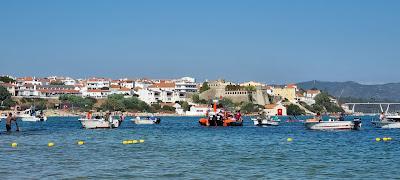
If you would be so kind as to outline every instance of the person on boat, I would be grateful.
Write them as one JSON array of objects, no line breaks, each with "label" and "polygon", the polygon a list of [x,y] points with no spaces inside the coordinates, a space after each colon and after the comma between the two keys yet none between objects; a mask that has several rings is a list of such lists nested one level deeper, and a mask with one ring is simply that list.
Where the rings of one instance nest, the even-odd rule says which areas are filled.
[{"label": "person on boat", "polygon": [[241,113],[239,109],[236,113],[235,118],[237,121],[241,121],[242,114]]},{"label": "person on boat", "polygon": [[320,122],[322,121],[322,118],[320,113],[318,112],[316,116],[315,117],[315,121]]},{"label": "person on boat", "polygon": [[6,119],[6,131],[9,132],[11,131],[11,122],[14,121],[16,122],[16,118],[14,117],[13,117],[12,113],[9,113]]},{"label": "person on boat", "polygon": [[380,119],[381,121],[385,120],[386,117],[383,111],[380,115]]},{"label": "person on boat", "polygon": [[342,112],[339,117],[339,119],[338,117],[339,121],[344,121],[345,120],[344,113]]}]

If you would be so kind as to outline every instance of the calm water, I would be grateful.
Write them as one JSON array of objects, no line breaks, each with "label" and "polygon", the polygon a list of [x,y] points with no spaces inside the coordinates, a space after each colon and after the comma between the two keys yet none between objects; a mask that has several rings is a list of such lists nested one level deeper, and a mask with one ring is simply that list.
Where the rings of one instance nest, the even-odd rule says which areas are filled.
[{"label": "calm water", "polygon": [[[127,121],[119,129],[89,130],[81,129],[80,124],[76,118],[49,118],[48,122],[38,123],[19,122],[22,131],[9,134],[4,133],[4,121],[0,123],[2,129],[0,136],[0,179],[133,179],[266,179],[270,178],[279,179],[320,179],[324,178],[335,179],[349,178],[362,179],[379,179],[400,178],[400,158],[399,154],[400,130],[384,130],[372,128],[368,117],[363,117],[363,130],[357,131],[323,132],[306,130],[302,123],[283,123],[278,127],[253,127],[248,117],[244,127],[202,127],[197,124],[198,118],[176,117],[163,117],[160,125],[145,125],[139,126]],[[123,145],[121,141],[127,139],[144,139],[146,143],[140,144]],[[375,142],[375,137],[393,137],[393,142]],[[76,140],[83,140],[87,143],[81,147],[76,144]],[[11,148],[10,143],[15,141],[19,143],[17,148]],[[46,146],[49,141],[55,142],[55,146],[50,148]],[[288,137],[293,138],[293,142],[287,142]]]}]

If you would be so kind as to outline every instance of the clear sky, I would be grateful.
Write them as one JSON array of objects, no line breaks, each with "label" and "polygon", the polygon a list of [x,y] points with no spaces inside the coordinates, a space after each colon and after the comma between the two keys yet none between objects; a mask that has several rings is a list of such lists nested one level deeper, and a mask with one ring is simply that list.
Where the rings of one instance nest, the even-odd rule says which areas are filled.
[{"label": "clear sky", "polygon": [[317,0],[291,1],[245,0],[184,0],[180,1],[166,0],[119,0],[113,1],[91,0],[37,0],[33,1],[4,0],[0,2],[0,74],[8,74],[18,76],[30,75],[34,76],[65,75],[76,77],[100,76],[113,78],[128,77],[172,78],[183,76],[192,76],[201,80],[223,78],[234,81],[254,80],[271,83],[282,83],[312,80],[343,81],[350,80],[367,83],[400,82],[400,1],[396,0],[373,1],[365,0],[333,0],[329,1]]}]

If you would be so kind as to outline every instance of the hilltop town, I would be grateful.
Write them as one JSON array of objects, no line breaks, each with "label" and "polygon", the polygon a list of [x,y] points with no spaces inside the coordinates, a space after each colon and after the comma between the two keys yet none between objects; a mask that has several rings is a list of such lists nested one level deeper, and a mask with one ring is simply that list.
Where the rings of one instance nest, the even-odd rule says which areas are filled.
[{"label": "hilltop town", "polygon": [[88,110],[94,109],[102,111],[123,111],[135,113],[157,113],[192,116],[204,115],[210,108],[211,101],[217,99],[227,108],[234,110],[240,109],[248,114],[263,111],[270,115],[290,115],[313,114],[317,112],[338,112],[342,111],[335,98],[317,89],[311,89],[305,90],[298,88],[296,84],[278,85],[271,85],[253,81],[237,83],[224,80],[197,82],[195,78],[187,77],[176,79],[149,79],[145,78],[135,79],[115,79],[94,77],[85,79],[76,79],[69,77],[60,77],[54,76],[41,78],[35,77],[23,77],[1,76],[0,85],[8,91],[9,97],[2,95],[1,106],[2,110],[24,109],[32,107],[50,112],[54,111],[55,115],[61,115],[60,111],[70,115],[72,112],[81,113]]}]

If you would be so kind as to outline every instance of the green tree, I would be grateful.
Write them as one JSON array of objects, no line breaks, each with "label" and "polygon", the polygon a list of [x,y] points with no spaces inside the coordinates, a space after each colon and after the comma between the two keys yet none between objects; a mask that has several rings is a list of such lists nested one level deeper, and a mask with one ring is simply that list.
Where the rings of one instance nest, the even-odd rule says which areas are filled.
[{"label": "green tree", "polygon": [[219,100],[219,104],[223,107],[225,108],[232,109],[236,106],[235,105],[231,99],[227,98],[222,98],[224,99]]},{"label": "green tree", "polygon": [[287,106],[287,114],[292,116],[305,115],[306,113],[305,111],[298,106],[294,104],[291,104]]},{"label": "green tree", "polygon": [[163,111],[174,112],[175,112],[175,108],[171,106],[163,106],[162,109]]},{"label": "green tree", "polygon": [[185,101],[181,101],[177,103],[180,104],[183,110],[186,111],[190,111],[191,105],[189,105],[189,103]]},{"label": "green tree", "polygon": [[113,98],[108,98],[101,106],[101,107],[103,110],[114,111],[125,111],[125,107],[124,103],[120,100]]},{"label": "green tree", "polygon": [[6,83],[14,83],[15,81],[15,80],[6,76],[0,76],[0,81]]},{"label": "green tree", "polygon": [[0,86],[0,101],[3,101],[7,99],[11,98],[11,94],[8,92],[7,88],[6,88],[2,86]]},{"label": "green tree", "polygon": [[316,101],[314,105],[312,106],[315,112],[321,112],[319,113],[328,112],[343,112],[343,109],[336,104],[332,102],[331,103],[331,99],[328,93],[324,92],[322,92],[316,96],[314,100]]},{"label": "green tree", "polygon": [[203,82],[203,83],[200,89],[200,93],[201,93],[210,89],[209,84],[208,86],[208,82]]},{"label": "green tree", "polygon": [[263,107],[260,105],[254,104],[250,102],[246,102],[245,104],[244,102],[240,108],[243,113],[250,113],[259,112]]}]

